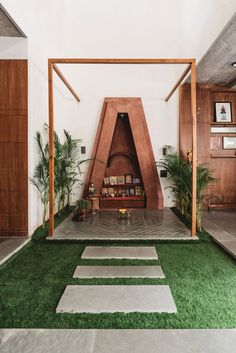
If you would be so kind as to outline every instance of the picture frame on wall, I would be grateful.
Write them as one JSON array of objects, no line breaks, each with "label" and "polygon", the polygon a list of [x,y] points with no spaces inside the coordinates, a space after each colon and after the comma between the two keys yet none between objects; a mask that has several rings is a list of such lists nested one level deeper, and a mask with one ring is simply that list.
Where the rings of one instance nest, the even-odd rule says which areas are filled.
[{"label": "picture frame on wall", "polygon": [[236,136],[224,136],[223,139],[223,149],[226,150],[236,150]]},{"label": "picture frame on wall", "polygon": [[132,184],[133,180],[133,175],[131,174],[125,174],[125,184]]},{"label": "picture frame on wall", "polygon": [[220,145],[222,145],[221,140],[221,136],[211,136],[210,141],[210,149],[213,150],[221,150],[222,146]]},{"label": "picture frame on wall", "polygon": [[133,184],[139,184],[140,183],[140,179],[136,177],[134,177],[133,180]]},{"label": "picture frame on wall", "polygon": [[215,114],[215,121],[218,122],[224,123],[225,122],[232,122],[232,113],[231,102],[214,102]]}]

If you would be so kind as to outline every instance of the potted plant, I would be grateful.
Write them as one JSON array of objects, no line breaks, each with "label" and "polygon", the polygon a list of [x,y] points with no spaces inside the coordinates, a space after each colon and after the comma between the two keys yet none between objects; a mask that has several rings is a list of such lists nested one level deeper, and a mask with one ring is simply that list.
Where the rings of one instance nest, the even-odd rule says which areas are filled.
[{"label": "potted plant", "polygon": [[80,199],[79,201],[78,199],[72,220],[77,221],[84,221],[86,217],[88,206],[89,208],[89,204],[88,201],[84,199]]}]

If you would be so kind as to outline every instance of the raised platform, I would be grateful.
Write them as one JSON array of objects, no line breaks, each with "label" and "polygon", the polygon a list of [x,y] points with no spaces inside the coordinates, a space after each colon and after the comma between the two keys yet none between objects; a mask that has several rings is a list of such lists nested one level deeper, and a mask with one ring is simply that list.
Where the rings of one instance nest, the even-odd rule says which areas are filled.
[{"label": "raised platform", "polygon": [[107,210],[98,211],[96,215],[89,214],[85,222],[75,222],[71,221],[72,215],[71,215],[55,229],[54,237],[48,237],[47,240],[194,240],[199,239],[191,237],[191,232],[168,207],[162,210],[133,210],[131,217],[127,220],[118,219],[117,211]]}]

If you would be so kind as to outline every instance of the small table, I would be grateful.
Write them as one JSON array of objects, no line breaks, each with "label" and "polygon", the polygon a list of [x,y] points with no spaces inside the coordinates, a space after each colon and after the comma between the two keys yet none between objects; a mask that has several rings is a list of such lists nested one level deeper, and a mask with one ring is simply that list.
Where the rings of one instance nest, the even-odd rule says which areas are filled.
[{"label": "small table", "polygon": [[96,197],[88,197],[87,200],[90,201],[91,205],[91,210],[93,215],[97,214],[96,213],[94,206],[95,200],[96,202],[98,198]]}]

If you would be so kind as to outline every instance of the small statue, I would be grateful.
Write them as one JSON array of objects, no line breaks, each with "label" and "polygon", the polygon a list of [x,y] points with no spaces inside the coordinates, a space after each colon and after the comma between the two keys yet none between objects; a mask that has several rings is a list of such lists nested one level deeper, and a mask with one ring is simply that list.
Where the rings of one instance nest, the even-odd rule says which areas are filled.
[{"label": "small statue", "polygon": [[90,197],[93,197],[95,194],[95,190],[96,192],[94,185],[92,181],[89,185],[88,192]]}]

